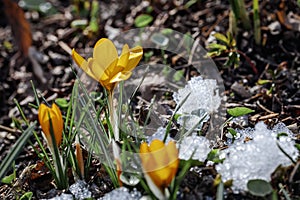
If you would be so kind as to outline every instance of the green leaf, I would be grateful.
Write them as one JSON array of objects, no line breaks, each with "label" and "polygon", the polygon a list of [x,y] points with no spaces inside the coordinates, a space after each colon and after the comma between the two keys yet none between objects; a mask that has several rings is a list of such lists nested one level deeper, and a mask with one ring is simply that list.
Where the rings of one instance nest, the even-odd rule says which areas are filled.
[{"label": "green leaf", "polygon": [[13,162],[21,151],[23,150],[23,148],[27,142],[27,141],[32,134],[33,130],[34,132],[34,127],[36,126],[36,122],[35,122],[30,126],[21,134],[19,138],[6,156],[1,162],[0,167],[0,179],[4,176],[11,166]]},{"label": "green leaf", "polygon": [[33,193],[31,192],[27,192],[21,196],[20,200],[31,200],[33,195]]},{"label": "green leaf", "polygon": [[262,85],[266,84],[271,82],[271,80],[269,80],[259,79],[257,82],[257,84]]},{"label": "green leaf", "polygon": [[193,5],[193,4],[197,3],[198,0],[189,0],[184,6],[185,10],[186,9]]},{"label": "green leaf", "polygon": [[263,197],[269,194],[273,191],[272,187],[270,183],[264,180],[258,179],[252,179],[254,180],[249,180],[247,184],[247,187],[250,193],[255,196]]},{"label": "green leaf", "polygon": [[295,144],[295,146],[298,150],[300,153],[300,144]]},{"label": "green leaf", "polygon": [[227,47],[224,45],[219,44],[215,43],[210,43],[210,45],[209,43],[207,47],[208,49],[217,50],[223,50],[223,51],[227,50]]},{"label": "green leaf", "polygon": [[207,156],[207,160],[212,161],[215,163],[222,163],[224,159],[220,159],[219,156],[219,149],[212,149]]},{"label": "green leaf", "polygon": [[233,136],[235,137],[237,134],[237,132],[232,128],[228,128],[229,133]]},{"label": "green leaf", "polygon": [[228,47],[230,44],[230,43],[227,37],[224,35],[220,33],[215,33],[213,36],[219,41],[227,45]]},{"label": "green leaf", "polygon": [[236,41],[233,37],[232,33],[229,31],[227,33],[227,37],[229,44],[229,46],[234,47],[236,47]]},{"label": "green leaf", "polygon": [[288,134],[284,132],[280,132],[282,133],[278,133],[276,137],[278,139],[283,136],[285,137],[289,135]]},{"label": "green leaf", "polygon": [[173,76],[173,81],[177,82],[178,81],[179,81],[183,78],[184,74],[184,70],[179,70],[175,72]]},{"label": "green leaf", "polygon": [[15,174],[13,173],[9,175],[2,178],[1,182],[5,184],[11,184],[15,178]]},{"label": "green leaf", "polygon": [[150,15],[146,14],[142,14],[137,17],[136,18],[134,22],[135,26],[139,28],[144,27],[148,25],[153,21],[153,17]]},{"label": "green leaf", "polygon": [[224,198],[224,184],[225,183],[221,182],[220,183],[218,186],[217,191],[216,200],[223,200]]},{"label": "green leaf", "polygon": [[234,117],[237,117],[249,114],[250,113],[254,112],[255,111],[246,107],[234,107],[236,108],[228,109],[227,112],[228,114]]},{"label": "green leaf", "polygon": [[88,25],[88,21],[85,19],[80,19],[76,20],[73,20],[71,23],[71,27],[74,28],[79,28],[83,29]]},{"label": "green leaf", "polygon": [[207,52],[206,56],[211,57],[213,57],[221,55],[221,51],[210,51],[208,52]]},{"label": "green leaf", "polygon": [[59,107],[63,108],[67,108],[69,104],[67,100],[63,98],[57,98],[56,100],[55,98],[55,102]]},{"label": "green leaf", "polygon": [[164,28],[165,29],[161,30],[161,33],[165,35],[169,35],[173,33],[174,31],[172,29],[168,28]]}]

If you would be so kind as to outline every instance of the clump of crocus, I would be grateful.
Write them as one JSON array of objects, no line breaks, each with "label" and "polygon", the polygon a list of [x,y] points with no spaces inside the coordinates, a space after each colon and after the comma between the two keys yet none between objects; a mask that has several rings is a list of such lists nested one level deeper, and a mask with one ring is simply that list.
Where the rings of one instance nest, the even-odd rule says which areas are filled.
[{"label": "clump of crocus", "polygon": [[[56,104],[53,103],[51,107],[49,107],[44,104],[39,105],[38,116],[39,122],[43,131],[43,133],[46,139],[48,147],[53,151],[54,145],[59,146],[62,140],[63,124],[63,120],[61,112],[59,108]],[[51,132],[53,132],[54,137],[51,136]],[[52,140],[54,139],[55,141]]]},{"label": "clump of crocus", "polygon": [[175,142],[171,141],[166,145],[161,141],[156,139],[151,142],[150,146],[146,143],[142,143],[140,147],[140,158],[141,158],[144,175],[149,187],[155,196],[159,199],[166,199],[170,196],[167,188],[172,181],[175,176],[177,172],[179,163],[178,154],[178,150],[176,146]]},{"label": "clump of crocus", "polygon": [[60,153],[59,148],[62,140],[63,128],[63,120],[61,112],[58,106],[53,103],[51,107],[46,106],[48,105],[42,104],[39,106],[38,115],[39,122],[43,131],[43,134],[47,142],[47,144],[52,155],[54,164],[54,171],[50,164],[49,168],[54,178],[59,189],[66,189],[68,186],[68,181],[67,177],[66,170],[63,159]]},{"label": "clump of crocus", "polygon": [[116,141],[120,140],[119,139],[119,134],[117,125],[116,121],[115,113],[113,105],[113,91],[119,82],[126,80],[131,76],[133,70],[137,65],[142,57],[143,53],[143,49],[139,45],[129,50],[129,46],[126,43],[123,47],[121,55],[119,56],[116,48],[110,39],[102,38],[95,44],[93,52],[93,57],[89,58],[86,60],[81,56],[73,49],[72,52],[72,56],[77,65],[81,67],[88,75],[100,83],[108,92],[108,100],[110,117],[110,121],[114,132],[113,134]]}]

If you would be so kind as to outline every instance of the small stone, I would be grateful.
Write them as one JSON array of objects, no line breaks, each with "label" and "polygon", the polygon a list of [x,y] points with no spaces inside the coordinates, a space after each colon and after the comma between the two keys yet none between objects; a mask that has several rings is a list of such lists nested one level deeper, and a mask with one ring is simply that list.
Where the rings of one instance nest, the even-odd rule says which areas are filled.
[{"label": "small stone", "polygon": [[250,98],[251,96],[251,94],[249,90],[248,90],[242,85],[236,82],[231,86],[232,91],[233,91],[239,96],[243,98]]}]

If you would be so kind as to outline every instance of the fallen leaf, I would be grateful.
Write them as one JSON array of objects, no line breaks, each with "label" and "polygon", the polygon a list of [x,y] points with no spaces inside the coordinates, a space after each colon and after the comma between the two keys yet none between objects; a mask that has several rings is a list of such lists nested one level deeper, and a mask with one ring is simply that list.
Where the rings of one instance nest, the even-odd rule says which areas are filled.
[{"label": "fallen leaf", "polygon": [[17,3],[10,0],[3,0],[5,14],[11,26],[14,37],[16,42],[19,47],[19,49],[22,53],[24,57],[28,57],[28,50],[32,43],[32,37],[29,23],[28,22],[25,18],[23,10],[19,7]]}]

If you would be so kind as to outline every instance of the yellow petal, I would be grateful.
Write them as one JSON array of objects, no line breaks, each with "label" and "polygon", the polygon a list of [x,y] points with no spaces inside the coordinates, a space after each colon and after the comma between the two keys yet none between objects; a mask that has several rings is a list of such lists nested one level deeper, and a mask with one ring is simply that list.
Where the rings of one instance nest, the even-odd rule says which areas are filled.
[{"label": "yellow petal", "polygon": [[110,69],[115,67],[118,61],[118,56],[117,51],[114,45],[110,40],[106,39],[100,39],[96,44],[94,48],[93,55],[94,60],[95,64],[92,65],[92,69],[91,70],[96,77],[100,79],[106,69]]},{"label": "yellow petal", "polygon": [[60,109],[55,105],[57,104],[53,104],[51,108],[45,105],[46,104],[41,104],[38,111],[38,117],[41,127],[49,145],[53,146],[50,127],[50,120],[51,120],[53,131],[55,138],[56,143],[58,146],[61,142],[62,138],[63,125],[63,121]]},{"label": "yellow petal", "polygon": [[130,50],[129,60],[126,68],[124,69],[127,71],[132,71],[137,65],[141,59],[143,55],[143,50],[141,46],[137,46],[131,49]]},{"label": "yellow petal", "polygon": [[117,66],[120,67],[126,68],[126,66],[127,66],[130,53],[130,52],[129,48],[127,44],[126,43],[123,47],[122,52],[120,56],[118,61]]},{"label": "yellow petal", "polygon": [[149,160],[150,156],[150,154],[148,148],[148,144],[144,142],[140,145],[140,157],[143,165],[146,166]]},{"label": "yellow petal", "polygon": [[114,77],[111,78],[109,82],[112,83],[114,83],[126,80],[130,77],[132,73],[129,71],[127,72],[121,72],[117,73]]},{"label": "yellow petal", "polygon": [[39,122],[43,131],[44,134],[47,140],[50,144],[52,144],[51,139],[50,131],[49,116],[48,118],[49,107],[44,104],[41,104],[38,111],[38,116]]},{"label": "yellow petal", "polygon": [[51,121],[53,125],[53,128],[55,136],[56,144],[59,146],[61,142],[62,138],[63,126],[63,120],[61,112],[58,106],[54,103],[53,102],[51,111],[53,112],[53,116],[49,116],[51,117]]},{"label": "yellow petal", "polygon": [[104,38],[100,38],[102,39],[98,40],[94,46],[94,48],[95,48],[101,44],[102,43],[110,39]]},{"label": "yellow petal", "polygon": [[47,113],[47,111],[46,111],[48,107],[44,104],[40,104],[38,111],[38,119],[40,123],[40,124],[44,122],[45,117]]},{"label": "yellow petal", "polygon": [[91,77],[97,81],[99,82],[102,77],[103,77],[104,73],[104,69],[100,68],[97,63],[96,63],[94,58],[90,58],[89,57],[88,62],[84,63],[81,68]]},{"label": "yellow petal", "polygon": [[96,78],[93,74],[90,68],[92,67],[89,67],[93,65],[93,59],[91,58],[87,59],[89,60],[87,61],[82,57],[73,49],[72,52],[72,57],[78,66],[86,73],[91,77],[97,81],[100,80]]},{"label": "yellow petal", "polygon": [[179,164],[179,158],[178,160],[179,153],[175,143],[176,142],[170,141],[166,147],[168,156],[169,164],[168,163],[168,168],[170,172],[170,176],[168,178],[167,182],[170,183],[172,183],[171,182],[175,176],[177,172]]},{"label": "yellow petal", "polygon": [[72,57],[78,66],[81,67],[81,66],[85,61],[86,63],[85,59],[76,52],[75,49],[72,49]]},{"label": "yellow petal", "polygon": [[142,142],[140,146],[140,153],[149,153],[148,146],[149,145],[145,142]]},{"label": "yellow petal", "polygon": [[174,161],[178,160],[178,150],[174,141],[170,141],[166,146],[166,149],[168,157],[169,163],[173,163]]},{"label": "yellow petal", "polygon": [[149,187],[152,192],[157,198],[157,199],[162,200],[168,199],[169,198],[165,196],[164,191],[160,190],[162,189],[158,187],[153,181],[150,176],[146,173],[145,174],[145,178]]},{"label": "yellow petal", "polygon": [[167,167],[169,163],[168,156],[165,145],[163,142],[157,139],[154,139],[151,143],[149,147],[149,149],[153,157],[153,162],[155,162],[155,169],[152,170],[158,170]]},{"label": "yellow petal", "polygon": [[162,188],[168,187],[168,186],[173,178],[172,176],[172,172],[169,170],[170,169],[166,167],[155,171],[148,172],[149,175],[155,184],[156,185],[162,190],[164,189]]},{"label": "yellow petal", "polygon": [[158,151],[159,150],[165,147],[164,143],[161,141],[157,139],[154,139],[151,143],[149,147],[149,151],[152,152]]}]

